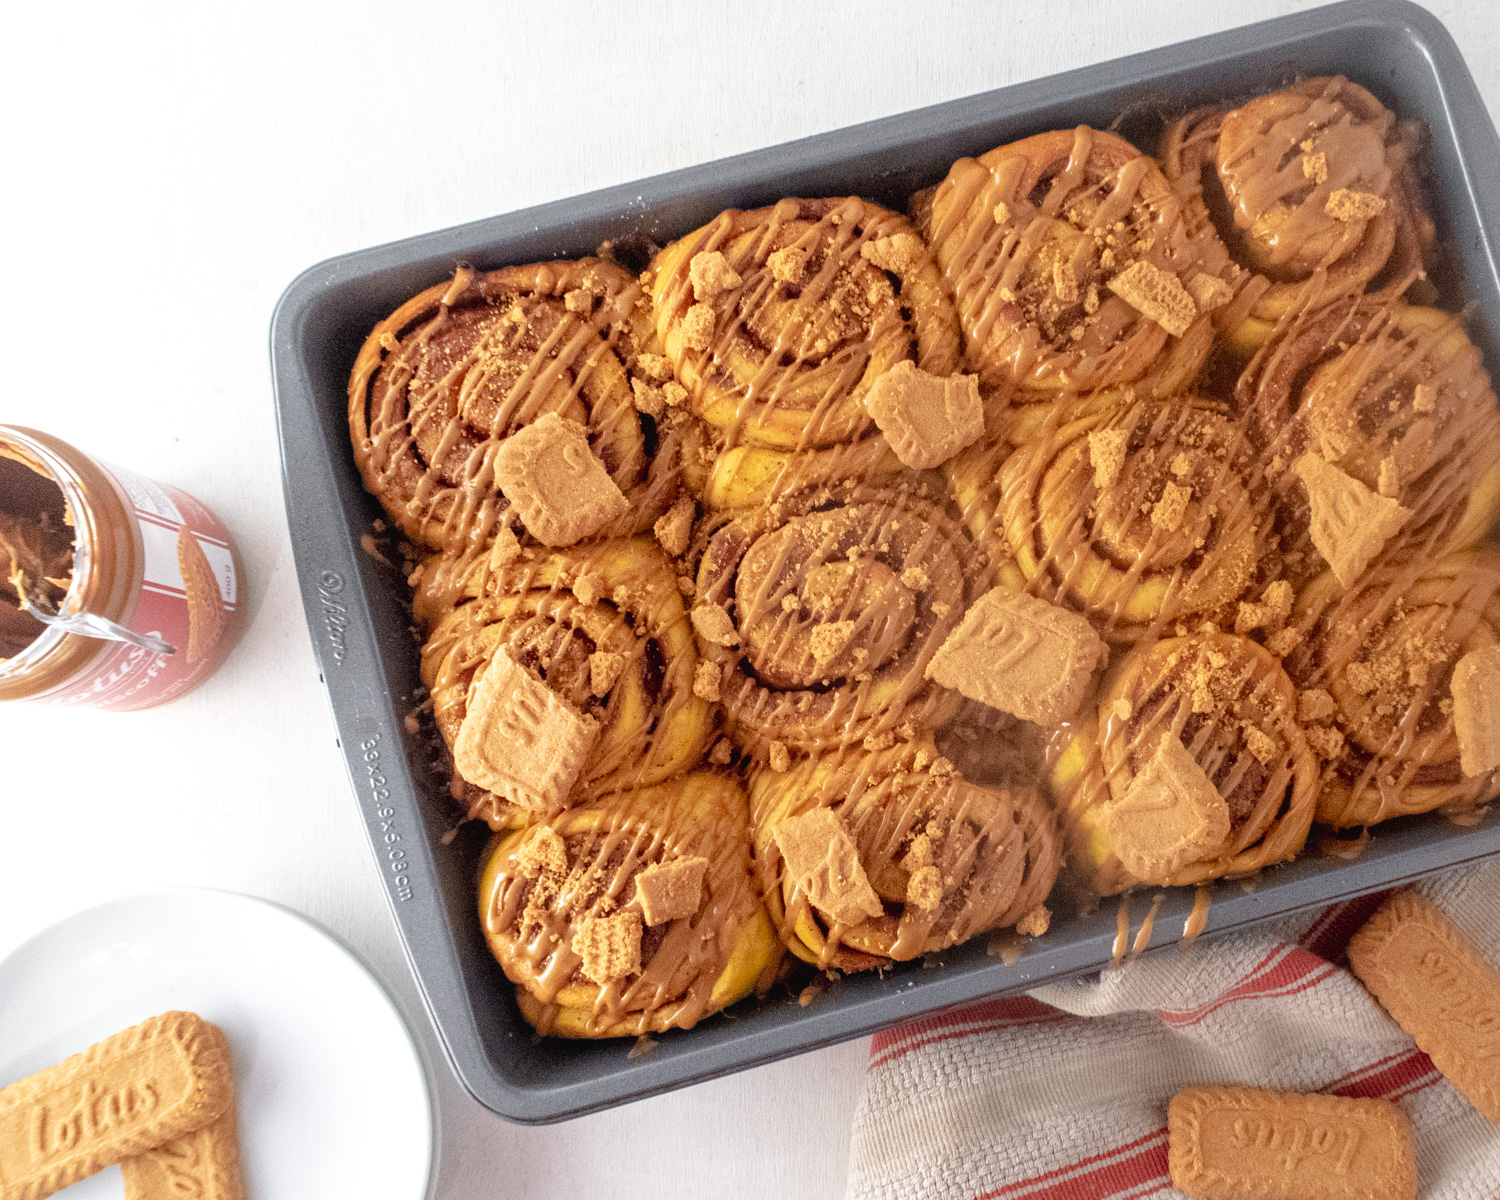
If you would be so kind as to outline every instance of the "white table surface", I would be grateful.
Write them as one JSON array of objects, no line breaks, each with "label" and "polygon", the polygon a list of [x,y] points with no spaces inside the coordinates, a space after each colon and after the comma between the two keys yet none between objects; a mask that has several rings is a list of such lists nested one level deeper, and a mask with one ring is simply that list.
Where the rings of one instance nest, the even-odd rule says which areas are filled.
[{"label": "white table surface", "polygon": [[[0,420],[42,427],[100,456],[189,490],[217,510],[238,540],[248,576],[249,631],[224,668],[194,695],[161,709],[130,715],[53,712],[13,703],[0,719],[6,778],[0,786],[0,954],[82,906],[170,884],[210,885],[270,898],[307,914],[340,935],[383,980],[414,1029],[432,1077],[440,1140],[431,1194],[452,1197],[840,1196],[867,1045],[857,1042],[556,1127],[517,1128],[487,1114],[451,1080],[406,967],[344,774],[297,594],[283,509],[267,359],[267,323],[279,293],[299,270],[327,256],[1036,77],[1311,6],[1297,0],[1007,3],[827,3],[535,4],[264,1],[229,6],[145,3],[27,5],[8,12],[0,93],[4,100],[4,326],[9,342]],[[1500,113],[1500,20],[1489,0],[1436,0],[1428,5],[1453,32],[1492,113]]]}]

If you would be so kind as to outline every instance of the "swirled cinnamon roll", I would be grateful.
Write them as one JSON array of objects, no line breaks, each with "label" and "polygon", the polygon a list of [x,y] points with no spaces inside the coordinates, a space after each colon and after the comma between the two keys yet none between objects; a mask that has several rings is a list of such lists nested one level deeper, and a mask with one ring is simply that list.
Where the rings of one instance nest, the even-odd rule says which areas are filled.
[{"label": "swirled cinnamon roll", "polygon": [[509,437],[551,412],[586,429],[589,449],[629,503],[623,515],[597,530],[599,536],[621,536],[650,527],[677,491],[678,444],[686,434],[685,422],[653,419],[639,411],[630,369],[635,353],[630,327],[641,292],[634,278],[611,262],[585,259],[480,272],[460,267],[452,280],[418,294],[377,325],[359,353],[349,382],[349,419],[354,451],[365,484],[409,539],[439,550],[478,552],[493,535],[508,504],[496,479],[496,456]]},{"label": "swirled cinnamon roll", "polygon": [[1021,924],[1025,932],[1041,933],[1049,919],[1044,904],[1061,864],[1053,817],[1031,788],[1005,790],[968,784],[925,739],[881,752],[822,756],[799,763],[788,772],[757,769],[750,784],[757,873],[773,921],[793,954],[820,967],[853,970],[876,968],[955,945],[982,931]]},{"label": "swirled cinnamon roll", "polygon": [[750,211],[731,210],[661,251],[653,265],[651,290],[658,336],[697,412],[710,424],[756,444],[785,449],[818,448],[855,441],[873,424],[860,401],[877,377],[901,361],[914,360],[924,371],[946,376],[958,365],[959,339],[956,318],[927,251],[904,217],[856,197],[829,199],[786,199],[771,207]]},{"label": "swirled cinnamon roll", "polygon": [[[458,748],[483,674],[504,658],[539,680],[568,712],[598,724],[571,789],[540,806],[554,810],[609,791],[653,784],[694,766],[703,754],[714,725],[710,705],[693,692],[699,660],[686,610],[669,562],[649,536],[592,543],[556,552],[516,548],[509,560],[497,566],[492,557],[473,561],[448,598],[453,606],[435,620],[421,657],[422,679],[431,691],[435,722],[450,750]],[[470,812],[499,830],[529,814],[521,806],[465,776],[462,759],[456,756],[452,788]],[[443,611],[430,591],[422,610],[431,617]],[[436,561],[422,570],[441,579]]]},{"label": "swirled cinnamon roll", "polygon": [[775,968],[781,952],[752,880],[745,796],[735,782],[718,774],[695,772],[654,787],[618,794],[495,838],[479,887],[479,916],[491,950],[516,988],[522,1014],[542,1033],[573,1037],[627,1036],[687,1027],[746,995]]},{"label": "swirled cinnamon roll", "polygon": [[1134,884],[1179,885],[1249,871],[1291,858],[1306,841],[1318,796],[1318,763],[1297,723],[1297,692],[1278,660],[1258,643],[1232,634],[1202,634],[1167,639],[1136,648],[1105,680],[1096,717],[1061,737],[1065,747],[1051,771],[1060,816],[1078,865],[1101,894],[1113,894]]},{"label": "swirled cinnamon roll", "polygon": [[1085,406],[1067,413],[1051,436],[1026,443],[1006,459],[999,473],[1001,519],[1009,548],[1035,595],[1086,612],[1108,638],[1127,641],[1141,637],[1152,626],[1206,614],[1222,614],[1264,569],[1270,523],[1264,485],[1243,432],[1218,406],[1189,396],[1168,400]]},{"label": "swirled cinnamon roll", "polygon": [[955,163],[930,200],[930,242],[953,294],[965,337],[966,356],[989,385],[1019,385],[1018,399],[1039,399],[1058,391],[1083,391],[1140,380],[1153,371],[1168,376],[1164,391],[1181,387],[1208,355],[1214,333],[1208,313],[1231,296],[1235,272],[1211,227],[1188,228],[1180,200],[1153,161],[1113,134],[1081,127],[1034,136]]},{"label": "swirled cinnamon roll", "polygon": [[1386,290],[1397,295],[1422,273],[1424,251],[1432,236],[1432,223],[1422,209],[1409,163],[1417,145],[1415,127],[1401,124],[1366,90],[1341,77],[1320,77],[1254,100],[1232,111],[1212,108],[1193,111],[1170,129],[1163,147],[1164,169],[1195,210],[1214,224],[1237,260],[1262,276],[1247,295],[1255,299],[1231,337],[1252,347],[1265,339],[1277,321],[1297,311],[1309,311],[1360,290]]},{"label": "swirled cinnamon roll", "polygon": [[1309,451],[1380,496],[1395,500],[1408,512],[1395,545],[1433,554],[1474,544],[1490,526],[1500,497],[1500,413],[1479,353],[1453,316],[1430,308],[1367,301],[1334,306],[1295,322],[1269,343],[1240,379],[1236,398],[1278,493],[1278,523],[1291,576],[1303,583],[1321,571],[1325,561],[1309,541],[1308,491],[1291,475],[1298,458]]},{"label": "swirled cinnamon roll", "polygon": [[1289,663],[1304,689],[1301,701],[1310,741],[1327,762],[1316,820],[1337,827],[1352,827],[1437,808],[1460,809],[1490,798],[1497,782],[1490,771],[1466,776],[1462,764],[1451,688],[1455,666],[1468,653],[1500,644],[1500,554],[1483,550],[1449,556],[1429,567],[1390,565],[1370,572],[1360,586],[1346,593],[1330,574],[1315,580],[1299,598],[1293,614],[1294,627],[1304,632],[1304,643]]},{"label": "swirled cinnamon roll", "polygon": [[704,659],[718,666],[717,692],[735,742],[755,757],[826,751],[892,732],[904,724],[931,728],[952,713],[958,697],[923,678],[926,665],[973,599],[972,548],[959,527],[921,488],[842,487],[813,489],[763,508],[711,518],[701,525],[694,551],[697,586],[692,618]]}]

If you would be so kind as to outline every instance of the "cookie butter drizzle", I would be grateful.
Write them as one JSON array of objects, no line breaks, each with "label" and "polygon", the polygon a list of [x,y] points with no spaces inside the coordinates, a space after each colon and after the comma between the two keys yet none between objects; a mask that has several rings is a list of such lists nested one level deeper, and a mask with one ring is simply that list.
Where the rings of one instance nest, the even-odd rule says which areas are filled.
[{"label": "cookie butter drizzle", "polygon": [[[751,880],[743,800],[734,784],[710,776],[694,775],[665,786],[623,793],[555,819],[546,827],[560,834],[567,851],[567,872],[561,880],[527,874],[516,857],[528,838],[538,837],[538,826],[514,834],[498,849],[502,863],[489,897],[483,924],[506,971],[540,1000],[534,1022],[541,1033],[551,1033],[564,1007],[584,1012],[587,1030],[594,1035],[638,1034],[694,1024],[708,1006],[712,991],[757,903]],[[573,937],[585,917],[606,917],[632,908],[635,877],[647,866],[695,856],[708,859],[698,912],[644,931],[639,973],[598,984],[582,976],[580,955],[573,950]],[[584,999],[564,994],[567,988],[584,993]]]},{"label": "cookie butter drizzle", "polygon": [[[1195,235],[1183,220],[1180,202],[1151,160],[1118,137],[1081,126],[1073,131],[1044,134],[956,163],[933,196],[931,237],[935,255],[952,289],[970,356],[991,383],[1015,383],[1034,388],[1079,390],[1129,382],[1143,375],[1177,341],[1109,290],[1107,284],[1135,262],[1146,262],[1187,279],[1199,272],[1230,275],[1233,271],[1216,238]],[[1193,341],[1206,352],[1211,330],[1202,321]]]}]

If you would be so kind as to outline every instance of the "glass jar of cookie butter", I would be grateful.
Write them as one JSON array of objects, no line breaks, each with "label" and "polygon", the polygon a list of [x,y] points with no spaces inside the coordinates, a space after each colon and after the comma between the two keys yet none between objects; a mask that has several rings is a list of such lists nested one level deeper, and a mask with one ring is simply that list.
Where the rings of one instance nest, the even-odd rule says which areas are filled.
[{"label": "glass jar of cookie butter", "polygon": [[59,439],[34,430],[0,425],[0,699],[128,711],[155,706],[183,696],[205,679],[225,660],[243,626],[242,571],[227,529],[209,509],[184,492],[92,458]]}]

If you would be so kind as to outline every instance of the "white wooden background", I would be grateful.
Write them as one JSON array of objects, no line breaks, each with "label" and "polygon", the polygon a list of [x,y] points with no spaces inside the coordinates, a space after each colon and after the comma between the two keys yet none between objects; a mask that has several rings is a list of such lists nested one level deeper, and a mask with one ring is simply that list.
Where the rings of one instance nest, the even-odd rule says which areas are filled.
[{"label": "white wooden background", "polygon": [[[346,781],[298,601],[281,495],[267,361],[267,324],[278,294],[299,270],[330,255],[1000,86],[1308,7],[1297,0],[982,3],[694,2],[607,4],[271,0],[234,6],[141,0],[133,4],[25,4],[7,10],[0,69],[5,361],[0,420],[42,427],[104,457],[187,489],[217,509],[238,540],[247,567],[251,629],[222,672],[191,698],[140,715],[74,714],[65,726],[48,711],[11,704],[0,719],[0,956],[59,917],[111,897],[178,883],[228,888],[281,901],[334,929],[385,981],[415,1029],[435,1082],[441,1146],[432,1192],[445,1198],[724,1195],[833,1198],[842,1195],[850,1121],[864,1071],[865,1043],[851,1044],[557,1127],[516,1128],[484,1113],[448,1077],[399,949]],[[1490,0],[1432,0],[1476,75],[1491,112],[1500,114],[1500,20]]]}]

